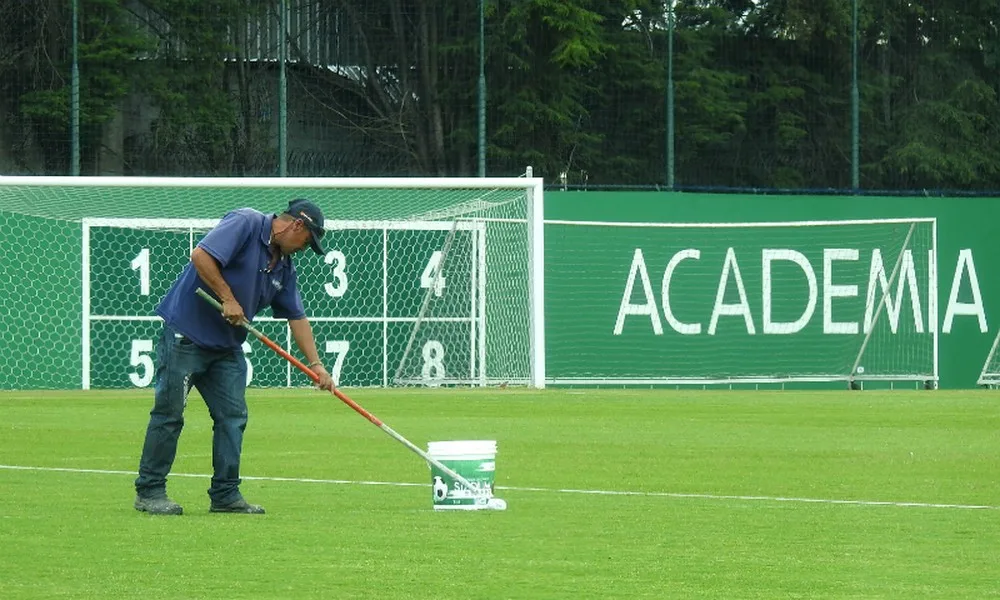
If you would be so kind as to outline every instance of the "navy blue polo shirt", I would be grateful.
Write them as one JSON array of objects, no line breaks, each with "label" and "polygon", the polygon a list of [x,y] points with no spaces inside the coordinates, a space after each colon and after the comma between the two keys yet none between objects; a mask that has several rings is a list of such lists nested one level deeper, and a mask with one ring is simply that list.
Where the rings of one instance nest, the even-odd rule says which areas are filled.
[{"label": "navy blue polo shirt", "polygon": [[[249,208],[242,208],[226,214],[215,228],[197,245],[218,261],[221,273],[250,321],[264,308],[270,305],[274,318],[299,319],[306,317],[297,285],[296,271],[290,257],[283,257],[268,271],[271,254],[269,249],[272,222],[275,217]],[[189,262],[156,309],[167,325],[179,332],[199,346],[210,349],[238,349],[247,337],[247,329],[230,325],[217,310],[194,292],[198,287],[215,296],[210,287],[201,280],[193,264]]]}]

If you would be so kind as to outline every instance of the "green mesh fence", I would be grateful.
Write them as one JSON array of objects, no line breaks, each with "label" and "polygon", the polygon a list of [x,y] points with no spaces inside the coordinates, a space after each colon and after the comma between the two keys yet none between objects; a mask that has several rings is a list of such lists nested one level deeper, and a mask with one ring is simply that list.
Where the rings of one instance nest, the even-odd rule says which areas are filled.
[{"label": "green mesh fence", "polygon": [[867,190],[943,190],[981,192],[1000,189],[1000,71],[997,3],[938,0],[934,2],[662,0],[618,2],[523,0],[366,1],[310,0],[21,0],[0,7],[0,174],[168,175],[175,176],[460,176],[477,174],[481,158],[490,176],[516,175],[529,165],[550,185],[584,187],[621,185],[842,191]]}]

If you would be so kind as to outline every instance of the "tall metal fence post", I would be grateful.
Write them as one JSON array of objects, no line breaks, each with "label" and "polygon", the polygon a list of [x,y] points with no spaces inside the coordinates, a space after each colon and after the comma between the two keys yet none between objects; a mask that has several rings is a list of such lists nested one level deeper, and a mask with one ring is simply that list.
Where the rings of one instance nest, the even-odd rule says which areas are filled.
[{"label": "tall metal fence post", "polygon": [[287,160],[287,75],[286,71],[287,53],[287,17],[286,0],[279,0],[279,22],[278,43],[279,71],[278,94],[278,175],[286,178],[288,169]]},{"label": "tall metal fence post", "polygon": [[674,92],[673,69],[674,13],[675,4],[671,1],[668,8],[667,49],[667,71],[666,94],[666,105],[665,109],[666,115],[666,184],[669,189],[673,190],[675,186],[674,125]]},{"label": "tall metal fence post", "polygon": [[72,62],[71,70],[70,111],[70,175],[75,176],[80,176],[80,78],[78,58],[79,35],[78,37],[79,20],[78,16],[79,10],[79,0],[72,0],[71,48]]},{"label": "tall metal fence post", "polygon": [[851,98],[852,130],[851,134],[852,154],[851,177],[853,191],[857,192],[860,187],[860,154],[859,150],[860,140],[860,120],[859,111],[860,97],[858,85],[858,73],[859,69],[858,52],[858,0],[852,0],[852,81]]},{"label": "tall metal fence post", "polygon": [[486,177],[486,88],[485,65],[485,15],[484,0],[479,0],[479,68],[478,91],[478,177]]}]

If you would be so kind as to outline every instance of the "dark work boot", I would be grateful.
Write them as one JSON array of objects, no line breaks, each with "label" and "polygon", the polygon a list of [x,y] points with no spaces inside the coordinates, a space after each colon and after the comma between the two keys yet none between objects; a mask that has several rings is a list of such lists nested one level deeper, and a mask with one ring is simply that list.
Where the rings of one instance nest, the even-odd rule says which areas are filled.
[{"label": "dark work boot", "polygon": [[159,515],[183,515],[183,509],[180,505],[165,496],[153,498],[145,498],[137,496],[134,503],[134,508],[139,511]]},{"label": "dark work boot", "polygon": [[262,506],[248,503],[244,498],[239,497],[235,500],[225,504],[217,504],[213,501],[210,507],[210,512],[219,513],[263,514],[266,512]]}]

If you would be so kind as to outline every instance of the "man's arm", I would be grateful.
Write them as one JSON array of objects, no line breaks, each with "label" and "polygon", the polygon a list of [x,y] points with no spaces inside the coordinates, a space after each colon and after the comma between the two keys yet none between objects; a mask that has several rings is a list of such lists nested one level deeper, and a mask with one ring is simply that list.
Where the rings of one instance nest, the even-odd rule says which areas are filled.
[{"label": "man's arm", "polygon": [[218,263],[214,257],[200,247],[196,247],[192,253],[191,260],[199,276],[215,293],[220,300],[223,308],[222,314],[231,325],[238,326],[246,319],[243,308],[236,299],[230,287],[223,277]]},{"label": "man's arm", "polygon": [[323,365],[319,357],[316,347],[310,324],[306,318],[300,319],[289,319],[288,321],[294,339],[299,349],[306,358],[307,364],[314,373],[319,376],[318,388],[332,390],[334,386],[332,378]]}]

